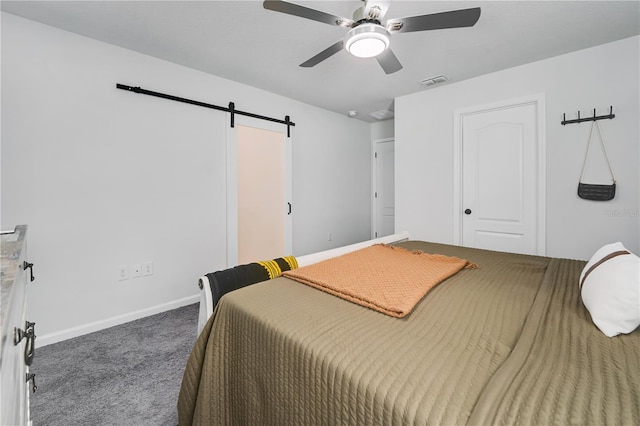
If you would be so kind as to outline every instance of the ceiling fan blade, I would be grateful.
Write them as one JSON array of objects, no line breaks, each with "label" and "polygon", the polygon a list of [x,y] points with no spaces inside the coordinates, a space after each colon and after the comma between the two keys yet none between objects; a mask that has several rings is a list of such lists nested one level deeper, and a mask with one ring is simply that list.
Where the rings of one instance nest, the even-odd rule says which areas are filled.
[{"label": "ceiling fan blade", "polygon": [[262,3],[264,8],[270,10],[292,15],[332,25],[351,26],[354,22],[350,19],[344,18],[333,15],[313,9],[279,0],[266,0]]},{"label": "ceiling fan blade", "polygon": [[399,32],[410,32],[451,28],[468,27],[475,25],[480,16],[481,10],[478,6],[477,8],[464,9],[411,17],[390,20],[385,24],[390,31]]},{"label": "ceiling fan blade", "polygon": [[344,48],[344,40],[340,40],[328,48],[301,64],[300,63],[300,67],[312,67],[323,61],[333,55],[340,51]]},{"label": "ceiling fan blade", "polygon": [[385,72],[387,74],[391,74],[396,72],[402,69],[403,67],[393,52],[389,47],[379,55],[375,57],[376,59]]}]

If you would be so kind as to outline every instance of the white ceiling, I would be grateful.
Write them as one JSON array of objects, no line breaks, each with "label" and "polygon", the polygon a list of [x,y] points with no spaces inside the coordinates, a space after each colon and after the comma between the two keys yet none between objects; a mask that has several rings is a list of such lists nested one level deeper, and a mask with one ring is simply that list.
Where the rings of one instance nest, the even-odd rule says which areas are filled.
[{"label": "white ceiling", "polygon": [[[376,122],[368,113],[391,108],[395,97],[429,89],[419,84],[420,80],[443,74],[449,78],[448,84],[503,69],[640,34],[640,1],[392,1],[386,18],[404,17],[479,6],[483,11],[475,27],[410,33],[392,34],[391,47],[405,68],[387,76],[374,59],[358,59],[342,51],[310,69],[297,66],[345,36],[346,29],[263,9],[262,1],[1,1],[1,10],[17,15],[285,96],[343,114],[356,109],[358,119]],[[361,5],[360,1],[290,1],[295,3],[347,18]],[[145,81],[132,82],[147,89],[162,92],[162,87],[145,87]]]}]

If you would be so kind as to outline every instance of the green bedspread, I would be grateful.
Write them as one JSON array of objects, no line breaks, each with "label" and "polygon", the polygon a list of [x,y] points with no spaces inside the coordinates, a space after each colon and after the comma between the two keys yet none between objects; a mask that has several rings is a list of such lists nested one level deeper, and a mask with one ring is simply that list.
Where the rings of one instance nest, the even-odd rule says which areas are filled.
[{"label": "green bedspread", "polygon": [[608,339],[592,323],[579,298],[577,280],[585,262],[495,252],[422,242],[400,243],[406,248],[464,258],[478,265],[478,270],[463,270],[429,292],[406,318],[393,318],[282,277],[235,291],[223,297],[196,343],[186,368],[178,403],[180,425],[403,425],[426,424],[640,424],[640,332]]}]

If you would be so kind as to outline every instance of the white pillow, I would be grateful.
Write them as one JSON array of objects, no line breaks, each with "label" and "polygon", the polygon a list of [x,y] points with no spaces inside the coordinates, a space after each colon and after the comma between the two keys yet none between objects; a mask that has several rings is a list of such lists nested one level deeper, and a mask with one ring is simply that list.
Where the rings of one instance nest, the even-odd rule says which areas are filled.
[{"label": "white pillow", "polygon": [[602,261],[606,256],[619,252],[629,252],[620,242],[604,245],[592,257],[583,270],[580,277],[581,293],[583,303],[590,313],[594,324],[608,337],[629,333],[636,329],[640,324],[640,258],[632,253],[616,255],[606,260]]}]

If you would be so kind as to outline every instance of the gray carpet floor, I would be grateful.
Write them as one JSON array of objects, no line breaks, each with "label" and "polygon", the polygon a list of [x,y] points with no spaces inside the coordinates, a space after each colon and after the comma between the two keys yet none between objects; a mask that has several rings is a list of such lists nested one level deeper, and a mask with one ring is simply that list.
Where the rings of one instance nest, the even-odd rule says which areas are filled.
[{"label": "gray carpet floor", "polygon": [[36,338],[36,355],[30,372],[36,373],[37,390],[31,397],[31,413],[34,426],[113,425],[174,425],[178,423],[176,406],[180,384],[187,359],[195,342],[198,317],[198,303],[58,343],[38,348]]}]

